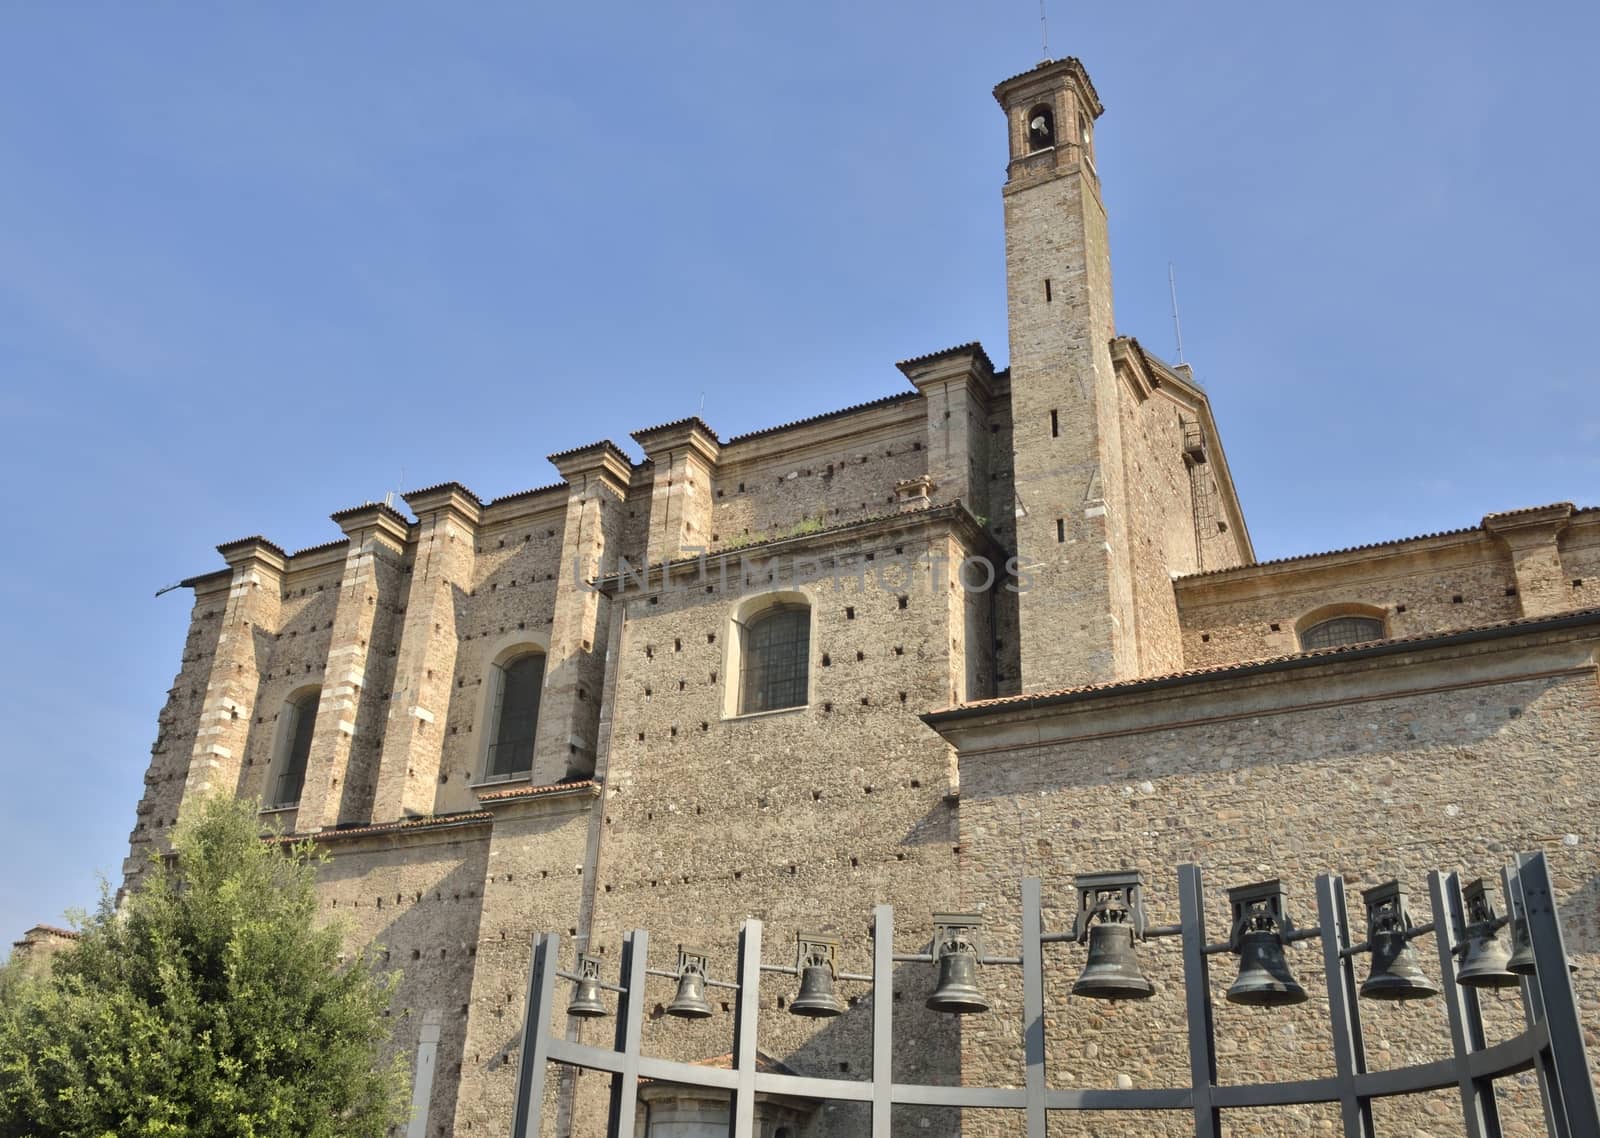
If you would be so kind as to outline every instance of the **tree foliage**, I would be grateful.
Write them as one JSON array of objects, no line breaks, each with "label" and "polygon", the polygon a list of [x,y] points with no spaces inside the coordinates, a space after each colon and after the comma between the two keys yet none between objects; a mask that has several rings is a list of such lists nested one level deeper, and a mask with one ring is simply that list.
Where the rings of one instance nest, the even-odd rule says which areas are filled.
[{"label": "tree foliage", "polygon": [[57,957],[49,977],[34,979],[12,973],[0,980],[0,1138],[377,1138],[405,1118],[406,1079],[400,1058],[380,1068],[378,1056],[388,1033],[384,1016],[397,974],[379,975],[365,956],[342,963],[342,929],[315,925],[315,854],[309,843],[288,848],[260,840],[254,806],[218,799],[207,804],[176,831],[174,864],[157,860],[118,910],[108,896],[85,924],[81,941]]}]

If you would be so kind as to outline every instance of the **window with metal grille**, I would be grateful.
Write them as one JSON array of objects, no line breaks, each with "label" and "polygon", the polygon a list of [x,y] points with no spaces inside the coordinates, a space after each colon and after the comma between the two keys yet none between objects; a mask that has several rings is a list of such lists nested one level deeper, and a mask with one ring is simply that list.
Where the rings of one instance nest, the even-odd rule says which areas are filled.
[{"label": "window with metal grille", "polygon": [[742,645],[740,714],[803,706],[808,702],[809,637],[810,609],[802,605],[780,605],[763,612],[743,628]]},{"label": "window with metal grille", "polygon": [[313,691],[287,702],[283,714],[289,718],[282,728],[282,749],[275,767],[276,772],[271,782],[268,808],[283,808],[297,805],[301,797],[320,698],[319,691]]},{"label": "window with metal grille", "polygon": [[497,668],[496,701],[492,716],[493,732],[489,745],[484,777],[486,781],[504,780],[526,774],[532,770],[535,736],[545,668],[545,656],[541,653],[529,653],[518,657]]},{"label": "window with metal grille", "polygon": [[1302,650],[1308,650],[1354,644],[1383,639],[1385,634],[1383,620],[1376,618],[1353,616],[1343,616],[1324,621],[1305,629],[1300,636]]}]

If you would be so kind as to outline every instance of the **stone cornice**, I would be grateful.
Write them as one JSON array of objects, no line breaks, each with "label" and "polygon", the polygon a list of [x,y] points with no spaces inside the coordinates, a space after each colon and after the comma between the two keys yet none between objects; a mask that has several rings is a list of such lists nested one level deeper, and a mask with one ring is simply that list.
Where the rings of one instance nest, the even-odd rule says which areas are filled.
[{"label": "stone cornice", "polygon": [[482,503],[477,495],[460,483],[451,481],[401,495],[419,520],[426,514],[447,511],[469,526],[475,526],[481,517]]},{"label": "stone cornice", "polygon": [[1018,102],[1028,101],[1058,87],[1063,79],[1073,88],[1083,106],[1097,119],[1104,110],[1086,70],[1078,59],[1069,57],[1061,60],[1046,60],[1031,70],[1004,80],[994,88],[993,95],[1002,108],[1008,108]]},{"label": "stone cornice", "polygon": [[337,512],[330,516],[353,542],[370,533],[397,551],[403,550],[409,537],[410,525],[398,511],[382,503],[370,503]]},{"label": "stone cornice", "polygon": [[617,444],[607,439],[550,455],[547,459],[554,465],[569,484],[576,485],[592,477],[597,477],[611,485],[619,495],[625,494],[632,477],[633,463]]},{"label": "stone cornice", "polygon": [[987,354],[978,342],[963,345],[898,363],[897,367],[925,396],[931,387],[954,382],[962,383],[986,405],[994,394],[994,368]]},{"label": "stone cornice", "polygon": [[282,573],[286,567],[288,556],[281,547],[259,535],[255,535],[221,544],[216,547],[218,552],[231,567],[235,568],[251,563]]},{"label": "stone cornice", "polygon": [[1549,505],[1489,514],[1483,517],[1481,524],[1483,529],[1504,541],[1514,548],[1527,545],[1554,541],[1557,535],[1566,527],[1574,512],[1574,505],[1568,501]]},{"label": "stone cornice", "polygon": [[632,432],[631,436],[645,452],[652,462],[669,453],[689,449],[698,454],[707,465],[714,465],[720,453],[721,445],[716,433],[697,416],[682,420]]}]

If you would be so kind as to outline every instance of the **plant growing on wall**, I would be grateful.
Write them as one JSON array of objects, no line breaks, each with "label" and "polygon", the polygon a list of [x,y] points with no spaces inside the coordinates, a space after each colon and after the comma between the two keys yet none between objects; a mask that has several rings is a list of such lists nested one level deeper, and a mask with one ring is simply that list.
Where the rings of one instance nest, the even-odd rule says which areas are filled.
[{"label": "plant growing on wall", "polygon": [[118,910],[108,896],[84,924],[82,940],[57,956],[49,976],[28,978],[11,969],[0,985],[0,1136],[298,1136],[376,1138],[407,1118],[406,1081],[401,1055],[386,1066],[378,1058],[388,1032],[384,1015],[398,974],[380,975],[366,956],[342,960],[343,931],[336,925],[317,925],[314,886],[317,857],[309,842],[289,847],[260,840],[255,804],[213,799],[177,828],[174,863],[156,860]]}]

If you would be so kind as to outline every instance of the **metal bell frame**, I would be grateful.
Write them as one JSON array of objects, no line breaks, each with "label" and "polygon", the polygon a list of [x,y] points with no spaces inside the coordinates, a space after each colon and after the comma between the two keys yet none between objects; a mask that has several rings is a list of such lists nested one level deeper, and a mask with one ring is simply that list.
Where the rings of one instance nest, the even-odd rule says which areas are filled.
[{"label": "metal bell frame", "polygon": [[[1207,957],[1238,951],[1241,928],[1237,915],[1228,942],[1206,943],[1201,873],[1193,864],[1178,867],[1180,924],[1144,928],[1144,936],[1181,938],[1191,1085],[1145,1089],[1050,1089],[1046,1069],[1043,946],[1080,939],[1075,932],[1044,933],[1039,879],[1022,880],[1021,959],[980,957],[982,964],[1022,965],[1024,1087],[950,1086],[896,1083],[892,1073],[894,1000],[887,998],[898,961],[938,962],[934,953],[893,953],[893,909],[879,904],[873,922],[873,973],[869,978],[837,974],[838,979],[868,981],[872,1037],[871,1075],[865,1080],[821,1078],[756,1071],[760,973],[798,973],[804,968],[761,964],[762,922],[747,919],[739,935],[737,984],[703,978],[706,985],[736,990],[730,1071],[640,1054],[646,976],[683,976],[646,968],[649,934],[639,929],[623,937],[620,985],[598,981],[598,988],[619,993],[615,1042],[611,1048],[581,1044],[551,1029],[555,980],[589,978],[559,970],[560,934],[549,932],[534,937],[512,1138],[536,1138],[540,1130],[549,1062],[611,1074],[607,1138],[632,1136],[640,1078],[722,1090],[730,1095],[729,1138],[753,1138],[756,1093],[870,1104],[870,1138],[889,1138],[895,1108],[936,1106],[1023,1111],[1028,1138],[1044,1138],[1050,1111],[1178,1110],[1192,1115],[1195,1138],[1219,1138],[1222,1109],[1337,1103],[1345,1138],[1375,1138],[1371,1100],[1456,1088],[1468,1138],[1502,1138],[1494,1080],[1530,1070],[1537,1075],[1548,1135],[1557,1138],[1600,1136],[1600,1102],[1596,1101],[1563,937],[1544,854],[1524,854],[1501,875],[1509,910],[1526,922],[1536,972],[1519,978],[1527,1030],[1490,1047],[1485,1040],[1476,989],[1458,983],[1456,961],[1474,936],[1499,931],[1510,919],[1485,914],[1486,892],[1473,888],[1471,906],[1457,874],[1435,871],[1428,876],[1433,921],[1404,930],[1407,940],[1432,932],[1436,940],[1452,1053],[1448,1058],[1404,1068],[1370,1071],[1366,1063],[1353,958],[1374,948],[1372,941],[1352,944],[1342,877],[1325,873],[1317,878],[1318,927],[1299,930],[1290,925],[1277,889],[1278,932],[1286,942],[1320,937],[1330,1010],[1334,1076],[1287,1082],[1220,1084]],[[1254,922],[1271,909],[1271,898],[1246,898]],[[1272,886],[1272,882],[1230,891],[1231,897]]]}]

